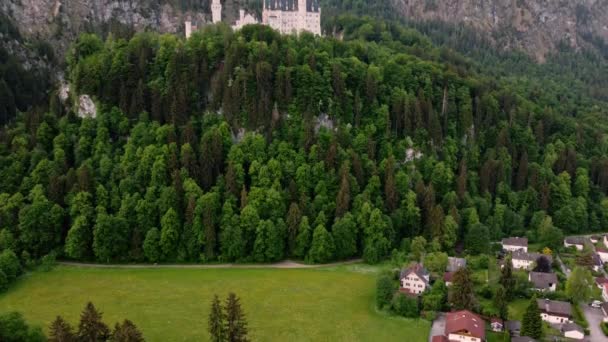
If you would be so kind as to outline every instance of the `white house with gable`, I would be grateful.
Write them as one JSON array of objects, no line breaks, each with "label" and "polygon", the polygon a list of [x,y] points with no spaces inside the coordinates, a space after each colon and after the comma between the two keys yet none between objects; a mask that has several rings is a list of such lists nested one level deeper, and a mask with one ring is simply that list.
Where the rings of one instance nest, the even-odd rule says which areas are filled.
[{"label": "white house with gable", "polygon": [[420,264],[418,263],[410,267],[401,271],[400,276],[400,292],[413,295],[419,295],[425,292],[429,287],[430,273]]}]

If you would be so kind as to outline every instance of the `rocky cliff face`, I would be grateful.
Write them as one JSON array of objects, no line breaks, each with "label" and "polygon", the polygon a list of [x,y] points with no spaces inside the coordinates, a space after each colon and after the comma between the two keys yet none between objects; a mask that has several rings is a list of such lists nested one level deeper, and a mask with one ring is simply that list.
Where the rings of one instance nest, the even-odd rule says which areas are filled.
[{"label": "rocky cliff face", "polygon": [[538,59],[542,61],[547,53],[554,49],[558,43],[564,41],[576,48],[589,45],[590,37],[601,37],[608,43],[608,0],[393,0],[394,5],[401,15],[410,20],[418,21],[435,20],[452,23],[463,23],[471,26],[476,29],[488,32],[497,45],[506,49],[519,48],[527,51]]},{"label": "rocky cliff face", "polygon": [[[590,37],[601,37],[608,43],[608,0],[381,0],[391,1],[396,10],[406,19],[418,21],[436,20],[452,23],[464,23],[489,34],[498,46],[506,49],[517,48],[524,49],[542,61],[545,55],[554,49],[558,43],[564,41],[576,48],[589,45]],[[0,4],[0,11],[11,17],[25,37],[49,41],[60,58],[80,32],[107,32],[117,26],[135,31],[150,30],[175,33],[183,31],[183,23],[188,18],[199,24],[210,22],[210,0],[2,0]],[[243,6],[252,6],[259,9],[262,0],[223,0],[225,21],[233,21],[239,8]]]},{"label": "rocky cliff face", "polygon": [[209,21],[208,0],[198,1],[196,6],[191,6],[187,9],[183,9],[163,0],[15,0],[2,0],[0,4],[0,11],[4,13],[14,21],[23,36],[32,39],[38,39],[50,42],[60,57],[67,49],[73,40],[82,32],[107,32],[112,28],[120,27],[120,29],[140,31],[149,30],[174,33],[183,30],[184,20],[190,19],[198,23],[204,23]]}]

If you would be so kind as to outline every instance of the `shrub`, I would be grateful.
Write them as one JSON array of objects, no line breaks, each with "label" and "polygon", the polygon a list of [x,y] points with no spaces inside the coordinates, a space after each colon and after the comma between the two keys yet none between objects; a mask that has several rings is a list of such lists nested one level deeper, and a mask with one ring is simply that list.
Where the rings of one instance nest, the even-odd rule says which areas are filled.
[{"label": "shrub", "polygon": [[18,258],[12,250],[6,248],[0,255],[0,268],[5,274],[9,281],[10,282],[14,281],[16,277],[21,274],[21,266],[20,262]]},{"label": "shrub", "polygon": [[392,308],[395,313],[401,316],[412,318],[419,317],[419,312],[420,314],[418,303],[418,299],[410,297],[404,294],[398,293],[393,298],[392,303]]},{"label": "shrub", "polygon": [[573,311],[572,309],[573,318],[574,322],[579,325],[585,329],[589,329],[589,324],[580,309],[579,305],[574,304],[573,306],[572,304]]},{"label": "shrub", "polygon": [[608,323],[606,322],[602,322],[600,325],[601,328],[603,332],[607,337],[608,335]]},{"label": "shrub", "polygon": [[394,283],[390,275],[391,274],[383,273],[377,278],[376,289],[376,304],[379,309],[382,309],[389,305],[395,289]]},{"label": "shrub", "polygon": [[56,264],[56,254],[55,252],[51,252],[41,258],[40,266],[40,270],[47,272],[51,270]]}]

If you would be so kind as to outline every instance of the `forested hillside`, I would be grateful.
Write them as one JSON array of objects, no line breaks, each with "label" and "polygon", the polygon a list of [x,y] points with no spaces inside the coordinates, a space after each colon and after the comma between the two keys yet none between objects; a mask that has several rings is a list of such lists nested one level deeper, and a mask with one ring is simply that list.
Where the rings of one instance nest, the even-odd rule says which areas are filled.
[{"label": "forested hillside", "polygon": [[236,33],[225,26],[209,26],[186,41],[171,35],[141,33],[128,40],[82,35],[68,55],[69,76],[75,92],[96,97],[101,108],[96,119],[79,117],[56,109],[47,114],[23,116],[0,132],[0,249],[9,248],[24,259],[38,258],[53,251],[73,260],[175,262],[196,261],[276,261],[289,257],[321,262],[361,256],[369,263],[379,262],[395,251],[409,251],[411,238],[420,234],[428,240],[427,250],[486,252],[490,241],[509,235],[525,236],[551,247],[561,244],[561,234],[596,231],[608,227],[608,142],[599,120],[605,120],[605,109],[551,88],[531,90],[526,79],[480,74],[478,65],[447,49],[434,47],[429,39],[412,29],[377,20],[343,17],[337,20],[345,39],[282,36],[266,27],[251,25]]}]

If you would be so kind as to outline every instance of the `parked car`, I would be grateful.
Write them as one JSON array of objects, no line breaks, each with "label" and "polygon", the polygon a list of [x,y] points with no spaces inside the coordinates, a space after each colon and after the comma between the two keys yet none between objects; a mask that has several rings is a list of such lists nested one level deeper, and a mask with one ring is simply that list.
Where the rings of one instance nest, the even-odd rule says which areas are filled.
[{"label": "parked car", "polygon": [[594,301],[590,303],[590,306],[594,308],[600,308],[602,303],[601,301],[595,300]]}]

